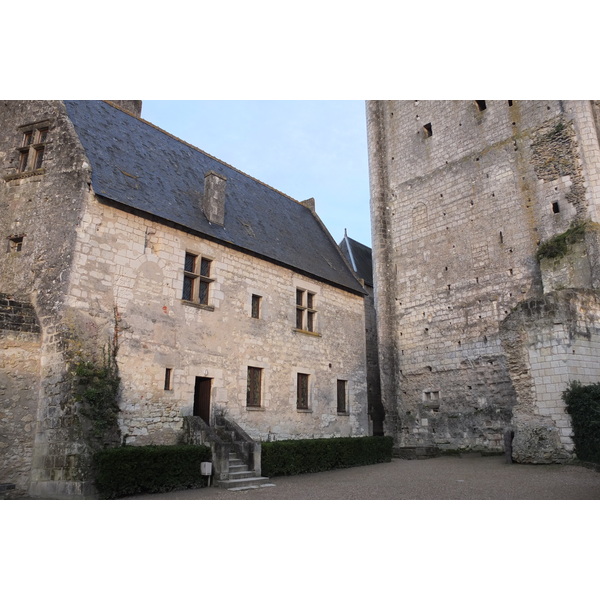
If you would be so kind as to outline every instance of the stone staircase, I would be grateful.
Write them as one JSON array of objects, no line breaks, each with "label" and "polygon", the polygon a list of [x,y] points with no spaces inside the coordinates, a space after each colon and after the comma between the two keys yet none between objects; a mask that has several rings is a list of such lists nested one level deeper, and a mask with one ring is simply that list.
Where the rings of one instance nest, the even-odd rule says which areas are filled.
[{"label": "stone staircase", "polygon": [[198,417],[192,416],[184,417],[185,439],[187,443],[210,445],[212,454],[213,472],[214,477],[213,482],[214,486],[234,491],[238,491],[262,487],[275,486],[269,482],[269,477],[261,477],[261,442],[255,442],[237,423],[220,415],[216,415],[212,427]]},{"label": "stone staircase", "polygon": [[258,475],[255,470],[251,470],[245,462],[234,452],[229,451],[229,466],[228,479],[219,479],[215,481],[215,486],[233,491],[241,491],[249,489],[255,489],[261,487],[270,487],[275,485],[269,482],[269,478]]}]

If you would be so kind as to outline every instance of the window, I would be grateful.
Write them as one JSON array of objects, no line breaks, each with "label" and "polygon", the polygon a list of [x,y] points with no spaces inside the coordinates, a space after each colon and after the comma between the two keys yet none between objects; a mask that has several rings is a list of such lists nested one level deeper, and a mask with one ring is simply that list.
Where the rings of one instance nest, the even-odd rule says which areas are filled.
[{"label": "window", "polygon": [[173,389],[172,386],[172,368],[166,368],[165,371],[164,390],[168,391]]},{"label": "window", "polygon": [[210,278],[212,261],[208,259],[186,252],[184,264],[184,279],[182,299],[205,306],[209,304],[210,294],[210,285],[214,280]]},{"label": "window", "polygon": [[22,145],[18,150],[19,154],[18,172],[24,172],[30,170],[36,170],[41,168],[43,163],[45,147],[49,129],[46,127],[33,127],[23,132]]},{"label": "window", "polygon": [[22,251],[23,242],[24,240],[24,236],[9,236],[9,242],[8,251],[16,253]]},{"label": "window", "polygon": [[487,106],[486,105],[486,101],[482,100],[476,100],[475,102],[479,111],[481,111],[486,110]]},{"label": "window", "polygon": [[261,397],[262,375],[262,368],[248,367],[247,384],[247,398],[246,403],[247,407],[252,407],[257,408],[261,407]]},{"label": "window", "polygon": [[347,400],[347,380],[337,380],[337,413],[348,413]]},{"label": "window", "polygon": [[253,293],[251,303],[251,317],[259,320],[260,316],[261,300],[261,296],[255,295]]},{"label": "window", "polygon": [[296,289],[296,329],[311,332],[315,332],[316,326],[315,293],[310,292],[300,289]]},{"label": "window", "polygon": [[428,123],[423,126],[423,128],[424,136],[427,138],[432,136],[432,124],[430,123]]},{"label": "window", "polygon": [[297,373],[297,409],[302,410],[309,410],[309,374]]}]

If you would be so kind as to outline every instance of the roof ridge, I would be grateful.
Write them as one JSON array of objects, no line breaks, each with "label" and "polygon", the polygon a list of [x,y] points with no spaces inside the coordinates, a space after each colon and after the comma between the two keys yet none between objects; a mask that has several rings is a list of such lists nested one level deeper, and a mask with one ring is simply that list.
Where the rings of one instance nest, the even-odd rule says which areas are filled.
[{"label": "roof ridge", "polygon": [[178,137],[147,120],[130,112],[118,105],[110,101],[104,100],[101,101],[148,125],[156,130],[181,143],[195,150],[231,169],[269,189],[274,191],[282,196],[299,204],[303,203],[251,175],[216,157],[186,141]]}]

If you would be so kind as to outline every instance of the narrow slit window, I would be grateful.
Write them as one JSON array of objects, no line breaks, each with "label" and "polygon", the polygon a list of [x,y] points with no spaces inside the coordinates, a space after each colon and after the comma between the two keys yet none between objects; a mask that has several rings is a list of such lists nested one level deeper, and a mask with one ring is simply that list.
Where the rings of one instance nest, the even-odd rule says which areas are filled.
[{"label": "narrow slit window", "polygon": [[168,391],[173,389],[172,386],[172,373],[173,369],[171,368],[167,368],[165,369],[164,390]]},{"label": "narrow slit window", "polygon": [[423,126],[424,137],[428,138],[432,136],[432,124],[430,123],[428,123]]},{"label": "narrow slit window", "polygon": [[486,105],[486,101],[482,100],[476,100],[475,102],[480,112],[486,110],[487,106]]},{"label": "narrow slit window", "polygon": [[253,294],[251,302],[251,317],[256,319],[260,319],[261,314],[261,296]]},{"label": "narrow slit window", "polygon": [[347,400],[347,380],[337,380],[337,413],[348,413]]},{"label": "narrow slit window", "polygon": [[556,214],[560,213],[560,209],[559,204],[558,202],[553,202],[552,205],[552,211],[555,215]]}]

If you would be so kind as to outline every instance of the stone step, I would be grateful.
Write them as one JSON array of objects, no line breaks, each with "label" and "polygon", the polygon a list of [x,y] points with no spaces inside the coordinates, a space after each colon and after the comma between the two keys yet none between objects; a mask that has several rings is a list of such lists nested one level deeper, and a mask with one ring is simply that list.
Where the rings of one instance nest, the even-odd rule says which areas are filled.
[{"label": "stone step", "polygon": [[238,480],[240,479],[244,479],[250,477],[255,477],[256,475],[255,471],[251,471],[246,469],[245,471],[231,472],[230,470],[229,477],[230,480],[234,479]]},{"label": "stone step", "polygon": [[275,485],[268,483],[270,478],[264,477],[248,477],[240,479],[233,479],[216,481],[215,484],[218,487],[231,490],[232,491],[238,491],[244,489],[251,489],[267,485],[271,486]]},{"label": "stone step", "polygon": [[248,469],[247,465],[243,464],[239,464],[241,465],[236,465],[234,466],[230,465],[229,470],[230,473],[235,472],[247,471]]}]

